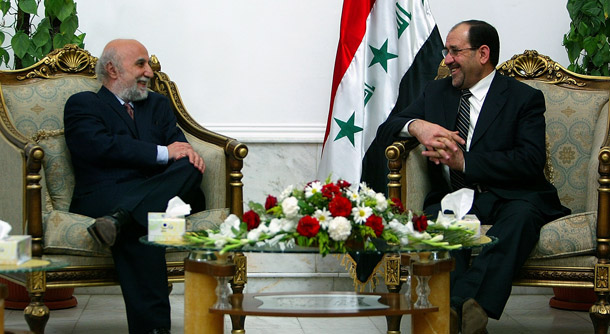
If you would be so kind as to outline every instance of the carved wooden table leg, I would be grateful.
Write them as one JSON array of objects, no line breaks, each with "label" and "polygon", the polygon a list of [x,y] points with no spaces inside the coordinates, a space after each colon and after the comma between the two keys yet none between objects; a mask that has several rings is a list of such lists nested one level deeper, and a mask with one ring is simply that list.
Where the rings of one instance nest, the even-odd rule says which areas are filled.
[{"label": "carved wooden table leg", "polygon": [[27,273],[26,284],[27,291],[29,292],[30,298],[30,303],[24,310],[24,317],[31,331],[37,334],[42,334],[48,321],[50,312],[48,307],[43,302],[43,298],[46,287],[46,273],[41,271],[42,272],[37,272]]},{"label": "carved wooden table leg", "polygon": [[[231,304],[233,309],[241,309],[243,300],[243,291],[247,282],[247,257],[242,253],[236,253],[233,257],[233,262],[235,266],[235,273],[231,282],[231,288],[233,293],[231,297]],[[245,322],[246,316],[234,315],[230,315],[232,326],[231,334],[245,334]]]},{"label": "carved wooden table leg", "polygon": [[217,300],[215,292],[217,281],[216,277],[225,277],[234,275],[234,264],[221,261],[216,261],[211,258],[207,259],[203,257],[189,256],[185,261],[185,303],[184,326],[185,334],[206,333],[222,333],[224,328],[223,314],[213,314],[209,312],[209,308],[213,306]]}]

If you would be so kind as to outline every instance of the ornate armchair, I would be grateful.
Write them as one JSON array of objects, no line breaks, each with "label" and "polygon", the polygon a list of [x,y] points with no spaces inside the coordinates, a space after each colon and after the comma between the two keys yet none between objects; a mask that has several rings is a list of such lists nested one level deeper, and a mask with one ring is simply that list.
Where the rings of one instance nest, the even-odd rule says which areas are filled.
[{"label": "ornate armchair", "polygon": [[[42,333],[50,311],[41,301],[47,288],[113,285],[118,283],[109,250],[97,246],[87,234],[86,227],[93,222],[93,218],[74,214],[68,212],[74,182],[70,157],[63,137],[63,108],[68,97],[77,92],[86,90],[95,91],[100,87],[94,69],[97,59],[84,50],[71,45],[54,51],[32,67],[16,71],[0,71],[0,156],[3,162],[0,168],[0,218],[13,226],[13,234],[28,234],[32,236],[32,256],[65,261],[70,265],[62,269],[41,273],[4,275],[6,279],[26,287],[31,299],[30,305],[25,309],[26,320],[34,332]],[[149,88],[166,96],[170,99],[180,126],[195,149],[206,161],[207,168],[201,186],[206,196],[208,210],[189,217],[187,224],[196,230],[201,224],[218,223],[230,212],[241,216],[243,211],[241,171],[248,149],[244,144],[207,130],[191,118],[181,100],[177,87],[161,69],[158,59],[153,55],[151,59],[154,75]],[[178,282],[184,279],[183,261],[185,253],[168,252],[167,259],[169,282]]]},{"label": "ornate armchair", "polygon": [[[544,174],[557,187],[562,203],[572,209],[572,215],[549,223],[542,228],[539,242],[520,273],[513,281],[514,285],[554,287],[594,288],[599,300],[589,309],[596,333],[606,333],[610,316],[610,307],[608,303],[610,259],[610,143],[608,122],[610,87],[610,77],[596,77],[579,75],[567,70],[549,58],[534,51],[526,51],[497,66],[497,70],[502,74],[514,77],[542,91],[546,100],[547,164]],[[420,153],[423,147],[416,141],[396,142],[385,150],[389,168],[389,196],[400,198],[407,208],[422,209],[424,197],[429,189],[426,176],[426,162]],[[439,77],[449,76],[449,72],[442,63],[439,69]]]}]

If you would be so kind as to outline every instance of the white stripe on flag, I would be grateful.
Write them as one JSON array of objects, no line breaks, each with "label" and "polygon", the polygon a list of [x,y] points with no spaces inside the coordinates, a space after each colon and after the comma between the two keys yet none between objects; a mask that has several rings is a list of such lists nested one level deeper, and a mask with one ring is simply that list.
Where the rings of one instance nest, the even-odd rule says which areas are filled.
[{"label": "white stripe on flag", "polygon": [[[354,184],[360,182],[363,157],[374,139],[378,126],[386,120],[397,100],[400,81],[413,62],[419,50],[424,44],[436,26],[427,1],[417,0],[377,0],[373,6],[366,23],[366,32],[354,56],[337,89],[332,106],[328,132],[317,174],[318,179],[322,180],[332,174],[332,180],[343,179]],[[399,31],[402,26],[402,31],[399,39]],[[341,40],[338,48],[342,47]]]}]

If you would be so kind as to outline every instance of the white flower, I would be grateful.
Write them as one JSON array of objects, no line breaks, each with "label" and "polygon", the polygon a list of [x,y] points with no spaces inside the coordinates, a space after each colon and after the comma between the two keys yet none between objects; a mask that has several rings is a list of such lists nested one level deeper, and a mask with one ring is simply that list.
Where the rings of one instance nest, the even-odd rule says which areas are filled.
[{"label": "white flower", "polygon": [[224,236],[233,238],[237,236],[236,235],[233,230],[234,229],[237,231],[241,230],[240,229],[240,220],[236,215],[232,214],[230,214],[220,226],[220,234]]},{"label": "white flower", "polygon": [[348,199],[353,202],[360,203],[360,196],[358,192],[350,189],[351,190],[347,190],[346,193]]},{"label": "white flower", "polygon": [[294,189],[294,185],[289,185],[288,187],[283,190],[278,199],[279,202],[281,202],[288,197],[291,196]]},{"label": "white flower", "polygon": [[262,224],[260,224],[257,228],[250,230],[247,234],[247,239],[251,241],[258,241],[263,233],[267,233],[269,229],[266,225]]},{"label": "white flower", "polygon": [[352,215],[354,218],[354,222],[358,224],[362,224],[365,223],[368,217],[371,216],[373,211],[372,208],[365,206],[357,206],[359,207],[352,208]]},{"label": "white flower", "polygon": [[314,212],[313,217],[317,219],[318,219],[321,228],[325,230],[327,230],[329,225],[332,218],[331,214],[326,208],[322,208],[322,210],[319,209]]},{"label": "white flower", "polygon": [[410,235],[414,233],[413,223],[410,221],[406,224],[404,224],[395,219],[392,219],[388,224],[389,228],[397,233],[400,237],[404,237]]},{"label": "white flower", "polygon": [[388,204],[387,200],[384,195],[385,194],[380,193],[376,193],[375,196],[376,202],[376,206],[375,208],[379,211],[383,212],[384,211],[388,208]]},{"label": "white flower", "polygon": [[313,181],[315,182],[311,182],[310,185],[305,188],[305,196],[306,198],[310,198],[312,196],[317,193],[320,193],[322,189],[322,185],[321,182],[317,181]]},{"label": "white flower", "polygon": [[377,193],[372,189],[364,182],[361,182],[360,187],[360,192],[361,196],[373,197],[374,198]]},{"label": "white flower", "polygon": [[270,221],[268,228],[269,234],[274,235],[275,235],[282,232],[294,232],[296,229],[296,224],[294,220],[287,219],[281,218],[283,219],[280,219],[275,218]]},{"label": "white flower", "polygon": [[342,241],[347,240],[351,232],[351,225],[349,221],[344,217],[336,217],[330,221],[330,225],[329,223],[328,231],[330,238],[336,241]]},{"label": "white flower", "polygon": [[285,199],[281,202],[282,210],[284,214],[287,218],[295,218],[297,215],[299,211],[298,200],[294,197],[292,196]]}]

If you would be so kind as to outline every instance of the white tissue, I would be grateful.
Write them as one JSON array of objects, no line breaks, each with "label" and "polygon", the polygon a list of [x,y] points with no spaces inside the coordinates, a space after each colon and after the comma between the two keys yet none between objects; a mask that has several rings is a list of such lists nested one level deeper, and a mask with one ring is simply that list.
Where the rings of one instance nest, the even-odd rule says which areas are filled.
[{"label": "white tissue", "polygon": [[166,212],[166,217],[170,218],[183,217],[191,213],[191,206],[183,201],[177,196],[169,200]]},{"label": "white tissue", "polygon": [[445,212],[445,210],[451,210],[455,215],[455,219],[462,220],[469,211],[471,209],[474,198],[474,190],[469,188],[463,188],[452,193],[446,195],[441,201],[441,212]]},{"label": "white tissue", "polygon": [[12,226],[8,223],[4,221],[0,220],[0,239],[2,240],[7,239],[12,228]]}]

